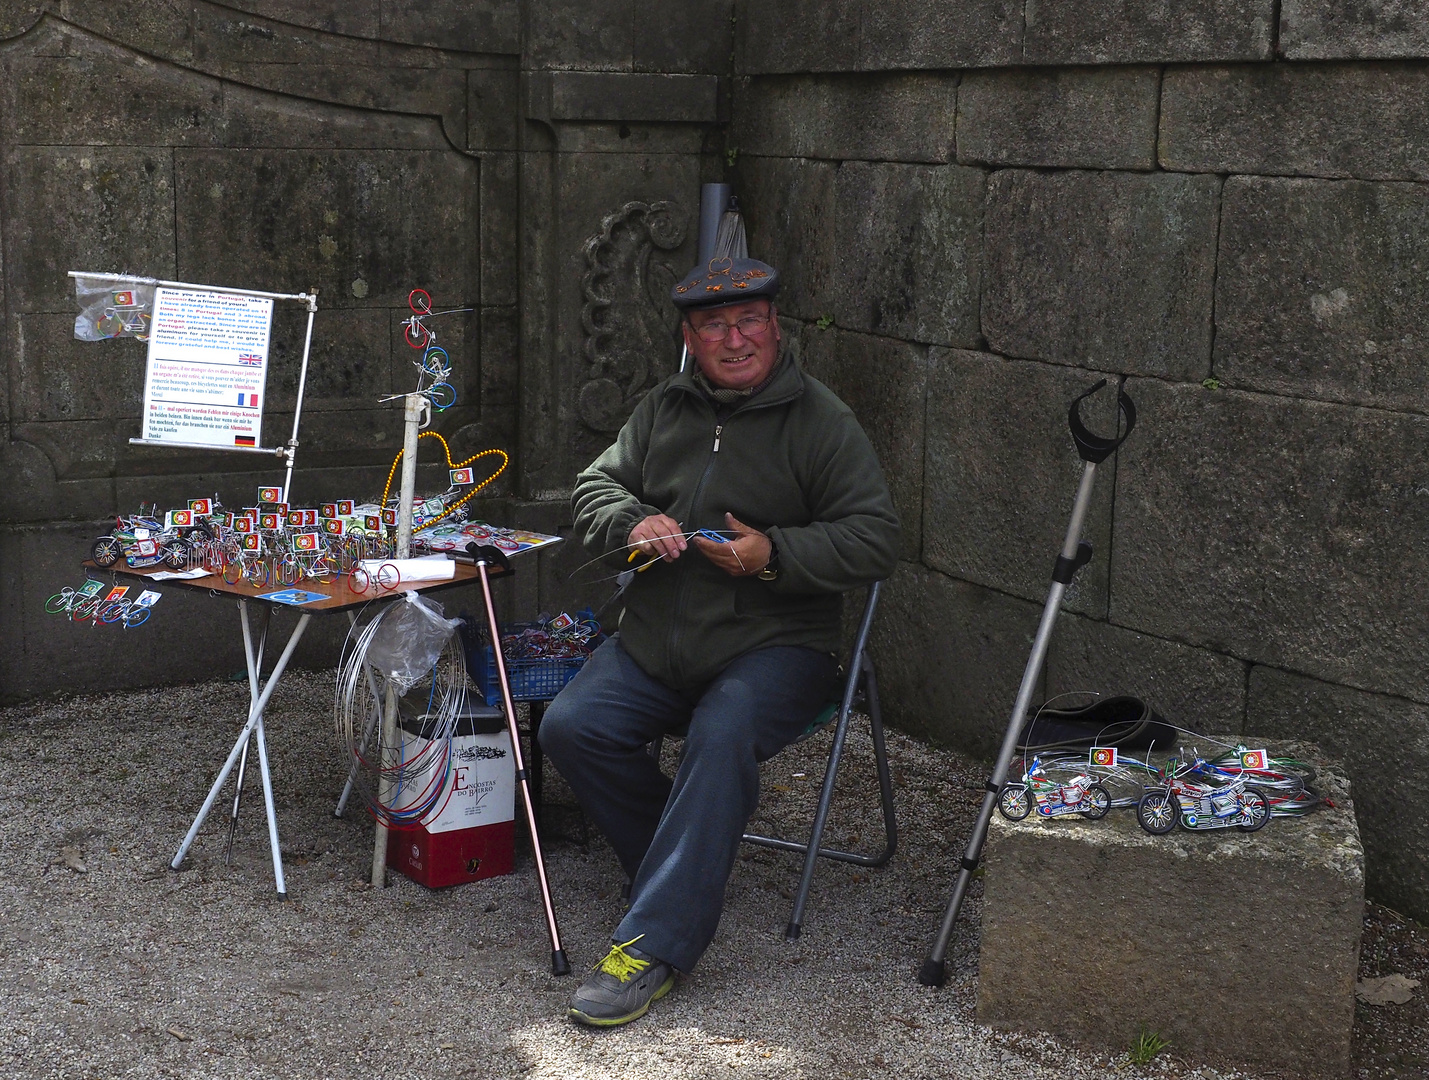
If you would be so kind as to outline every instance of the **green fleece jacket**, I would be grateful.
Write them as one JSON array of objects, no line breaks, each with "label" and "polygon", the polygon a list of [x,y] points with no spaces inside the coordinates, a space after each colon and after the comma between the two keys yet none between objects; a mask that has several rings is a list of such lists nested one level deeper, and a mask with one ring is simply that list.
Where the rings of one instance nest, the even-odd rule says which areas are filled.
[{"label": "green fleece jacket", "polygon": [[626,546],[631,529],[646,516],[664,512],[686,529],[726,530],[725,512],[770,536],[778,552],[779,578],[732,577],[716,567],[692,545],[677,559],[636,575],[625,593],[619,634],[627,651],[647,673],[675,689],[692,689],[709,681],[736,657],[755,648],[776,645],[805,646],[837,654],[840,646],[841,593],[890,575],[899,549],[899,525],[879,461],[850,409],[829,388],[805,374],[790,357],[761,392],[735,406],[717,405],[697,388],[688,371],[665,379],[644,397],[611,446],[579,476],[573,495],[576,535],[594,555]]}]

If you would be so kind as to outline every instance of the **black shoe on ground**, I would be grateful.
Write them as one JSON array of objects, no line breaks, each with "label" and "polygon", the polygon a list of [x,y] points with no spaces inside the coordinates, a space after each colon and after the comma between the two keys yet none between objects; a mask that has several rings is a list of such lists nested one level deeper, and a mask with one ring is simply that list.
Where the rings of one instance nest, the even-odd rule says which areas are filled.
[{"label": "black shoe on ground", "polygon": [[617,1026],[633,1021],[646,1013],[652,1002],[665,995],[674,986],[675,972],[670,965],[633,947],[638,937],[630,942],[615,944],[573,995],[568,1015],[573,1021],[590,1026]]}]

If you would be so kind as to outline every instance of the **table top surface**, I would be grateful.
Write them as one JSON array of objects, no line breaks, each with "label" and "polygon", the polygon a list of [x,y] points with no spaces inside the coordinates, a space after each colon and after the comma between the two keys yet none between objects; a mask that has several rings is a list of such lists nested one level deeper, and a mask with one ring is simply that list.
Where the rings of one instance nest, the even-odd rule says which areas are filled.
[{"label": "table top surface", "polygon": [[[152,581],[153,575],[165,571],[166,567],[131,568],[121,563],[102,569],[89,559],[82,562],[86,570],[148,581],[155,586],[171,585],[239,600],[259,601],[277,607],[287,607],[301,613],[332,613],[344,611],[378,600],[390,599],[406,592],[429,592],[472,583],[479,580],[479,569],[473,564],[457,562],[454,579],[432,581],[403,582],[393,589],[383,589],[373,585],[364,592],[353,591],[346,574],[326,582],[306,580],[291,586],[273,584],[257,587],[245,581],[235,584],[228,583],[221,575],[213,574],[198,578]],[[323,595],[325,599],[301,604],[286,603],[272,598],[272,594],[292,593],[296,591]],[[514,570],[490,565],[488,569],[489,580],[510,575]]]}]

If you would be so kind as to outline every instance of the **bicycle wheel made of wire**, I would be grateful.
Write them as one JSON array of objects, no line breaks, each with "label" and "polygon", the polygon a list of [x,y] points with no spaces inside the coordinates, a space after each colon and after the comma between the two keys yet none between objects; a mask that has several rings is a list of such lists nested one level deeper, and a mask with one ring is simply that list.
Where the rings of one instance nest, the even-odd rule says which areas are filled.
[{"label": "bicycle wheel made of wire", "polygon": [[1109,812],[1112,802],[1109,792],[1101,784],[1092,784],[1084,796],[1083,801],[1088,805],[1088,809],[1079,812],[1082,816],[1090,820],[1100,820]]},{"label": "bicycle wheel made of wire", "polygon": [[1174,830],[1179,814],[1179,805],[1177,799],[1169,791],[1156,790],[1145,793],[1138,804],[1137,810],[1138,822],[1145,831],[1153,835],[1164,835]]},{"label": "bicycle wheel made of wire", "polygon": [[427,391],[427,397],[438,411],[444,411],[456,403],[456,393],[454,387],[445,382],[436,382]]},{"label": "bicycle wheel made of wire", "polygon": [[419,321],[417,317],[413,317],[405,323],[404,336],[410,347],[418,349],[424,348],[431,338],[431,332]]},{"label": "bicycle wheel made of wire", "polygon": [[122,546],[116,538],[111,536],[105,536],[95,541],[91,549],[91,559],[98,566],[105,568],[112,566],[122,557]]},{"label": "bicycle wheel made of wire", "polygon": [[408,299],[410,310],[419,315],[426,315],[432,311],[430,295],[425,289],[417,288],[410,291]]},{"label": "bicycle wheel made of wire", "polygon": [[141,625],[149,619],[152,608],[146,606],[138,609],[127,616],[125,620],[125,629]]},{"label": "bicycle wheel made of wire", "polygon": [[67,589],[50,597],[46,602],[45,609],[47,613],[56,614],[67,612],[74,605],[75,590]]}]

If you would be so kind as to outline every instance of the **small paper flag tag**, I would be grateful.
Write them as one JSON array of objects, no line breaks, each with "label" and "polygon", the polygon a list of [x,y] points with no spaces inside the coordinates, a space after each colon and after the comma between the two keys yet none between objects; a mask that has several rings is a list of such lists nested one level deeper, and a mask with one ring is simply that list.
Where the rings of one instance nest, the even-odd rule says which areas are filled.
[{"label": "small paper flag tag", "polygon": [[236,532],[245,534],[251,533],[254,527],[253,519],[245,516],[235,517],[232,523],[232,527]]},{"label": "small paper flag tag", "polygon": [[85,583],[78,591],[78,595],[85,598],[90,598],[95,596],[103,589],[103,582],[95,579],[87,579]]},{"label": "small paper flag tag", "polygon": [[259,515],[259,527],[264,530],[271,531],[275,531],[279,529],[280,525],[280,516],[275,513],[265,513]]},{"label": "small paper flag tag", "polygon": [[1119,763],[1117,747],[1091,747],[1089,761],[1090,766],[1105,767],[1116,767]]},{"label": "small paper flag tag", "polygon": [[188,509],[196,515],[208,515],[212,513],[212,499],[194,499],[188,500]]},{"label": "small paper flag tag", "polygon": [[471,468],[460,468],[450,470],[450,482],[453,486],[460,485],[466,485],[474,483],[474,470]]},{"label": "small paper flag tag", "polygon": [[332,519],[338,516],[337,503],[320,503],[319,513],[322,519]]},{"label": "small paper flag tag", "polygon": [[1268,769],[1268,752],[1264,749],[1255,749],[1253,750],[1242,750],[1239,754],[1240,762],[1242,769],[1256,771]]},{"label": "small paper flag tag", "polygon": [[134,602],[136,607],[147,608],[152,607],[161,597],[162,593],[152,590],[144,590]]},{"label": "small paper flag tag", "polygon": [[280,501],[282,497],[282,489],[274,487],[260,487],[258,490],[258,501],[261,503],[276,503]]},{"label": "small paper flag tag", "polygon": [[192,510],[173,510],[166,514],[165,528],[191,527],[194,523]]},{"label": "small paper flag tag", "polygon": [[398,524],[398,514],[397,510],[391,509],[383,509],[381,512],[382,521],[386,525],[394,527]]},{"label": "small paper flag tag", "polygon": [[252,551],[260,550],[260,536],[256,533],[251,532],[243,535],[241,539],[243,550]]},{"label": "small paper flag tag", "polygon": [[323,526],[326,533],[340,535],[344,533],[344,521],[340,518],[324,519]]},{"label": "small paper flag tag", "polygon": [[353,500],[340,500],[337,504],[337,516],[341,517],[350,516],[353,512]]},{"label": "small paper flag tag", "polygon": [[381,528],[381,521],[379,515],[368,514],[364,516],[363,520],[365,529],[372,532],[378,532]]},{"label": "small paper flag tag", "polygon": [[129,586],[114,586],[105,598],[106,603],[116,601],[122,599],[129,591]]},{"label": "small paper flag tag", "polygon": [[300,551],[314,551],[318,549],[319,536],[315,533],[302,533],[294,536],[293,541],[294,549]]}]

